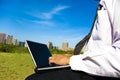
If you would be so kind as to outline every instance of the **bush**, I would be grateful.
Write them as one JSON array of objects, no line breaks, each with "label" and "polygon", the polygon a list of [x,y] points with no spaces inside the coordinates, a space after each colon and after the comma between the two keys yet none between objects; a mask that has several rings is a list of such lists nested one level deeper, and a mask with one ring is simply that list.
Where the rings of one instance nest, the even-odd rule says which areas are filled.
[{"label": "bush", "polygon": [[26,47],[15,46],[13,45],[1,44],[0,47],[0,52],[15,53],[27,53],[28,51]]},{"label": "bush", "polygon": [[14,46],[9,45],[5,45],[4,44],[0,45],[0,51],[3,52],[14,52],[12,51],[13,47]]},{"label": "bush", "polygon": [[[16,46],[12,45],[2,44],[0,44],[0,52],[13,53],[29,53],[27,47]],[[50,49],[50,52],[53,54],[73,54],[73,51],[65,51],[57,49]]]},{"label": "bush", "polygon": [[23,47],[17,46],[15,50],[14,49],[14,53],[28,53],[28,49],[25,47]]},{"label": "bush", "polygon": [[57,49],[50,49],[50,52],[53,54],[73,54],[73,50],[69,51],[65,51]]}]

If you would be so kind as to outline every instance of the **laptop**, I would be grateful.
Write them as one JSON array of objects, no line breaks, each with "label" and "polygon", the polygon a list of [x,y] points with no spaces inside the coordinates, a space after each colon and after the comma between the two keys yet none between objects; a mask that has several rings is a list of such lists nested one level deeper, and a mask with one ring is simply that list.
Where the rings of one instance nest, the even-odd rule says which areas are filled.
[{"label": "laptop", "polygon": [[49,60],[48,60],[51,55],[52,57],[52,55],[49,50],[46,44],[44,44],[32,41],[28,40],[26,40],[26,44],[30,54],[34,63],[35,67],[35,72],[37,73],[49,71],[54,70],[61,69],[70,68],[70,66],[68,65],[63,66],[57,65],[49,65]]}]

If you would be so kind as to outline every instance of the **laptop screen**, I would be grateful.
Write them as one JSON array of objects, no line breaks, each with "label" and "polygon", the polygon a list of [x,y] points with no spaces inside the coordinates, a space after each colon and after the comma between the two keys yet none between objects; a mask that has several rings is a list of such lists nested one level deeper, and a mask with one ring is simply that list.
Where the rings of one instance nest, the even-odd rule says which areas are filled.
[{"label": "laptop screen", "polygon": [[27,39],[26,43],[27,41],[27,45],[30,53],[34,62],[36,67],[44,67],[49,65],[49,63],[48,59],[51,55],[51,54],[49,50],[46,45],[47,44],[36,43],[38,42],[28,41]]}]

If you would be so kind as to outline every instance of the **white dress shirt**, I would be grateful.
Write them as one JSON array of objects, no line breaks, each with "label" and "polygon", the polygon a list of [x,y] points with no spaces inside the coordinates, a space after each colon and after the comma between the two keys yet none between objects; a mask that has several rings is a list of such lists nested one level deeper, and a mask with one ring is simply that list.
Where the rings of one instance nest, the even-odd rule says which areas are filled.
[{"label": "white dress shirt", "polygon": [[83,71],[92,75],[104,76],[111,77],[116,77],[120,78],[120,0],[101,0],[100,3],[102,5],[103,5],[102,9],[98,11],[98,16],[95,22],[91,37],[90,38],[86,47],[84,54],[80,55],[73,55],[70,59],[70,65],[72,70]]}]

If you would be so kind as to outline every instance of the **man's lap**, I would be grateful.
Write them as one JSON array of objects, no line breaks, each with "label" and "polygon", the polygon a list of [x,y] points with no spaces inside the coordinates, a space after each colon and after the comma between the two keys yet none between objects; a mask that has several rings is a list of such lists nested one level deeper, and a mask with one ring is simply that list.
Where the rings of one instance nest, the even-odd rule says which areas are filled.
[{"label": "man's lap", "polygon": [[110,80],[118,80],[120,79],[109,78],[103,77],[91,76],[83,72],[79,71],[75,71],[68,69],[59,69],[61,70],[56,70],[42,73],[35,73],[27,77],[25,80],[107,80],[105,79]]},{"label": "man's lap", "polygon": [[61,69],[63,70],[57,70],[53,71],[49,72],[51,71],[43,73],[38,73],[40,74],[35,73],[27,77],[25,80],[95,80],[93,78],[85,74],[86,73],[78,72],[70,70],[66,69],[68,70],[65,69]]}]

